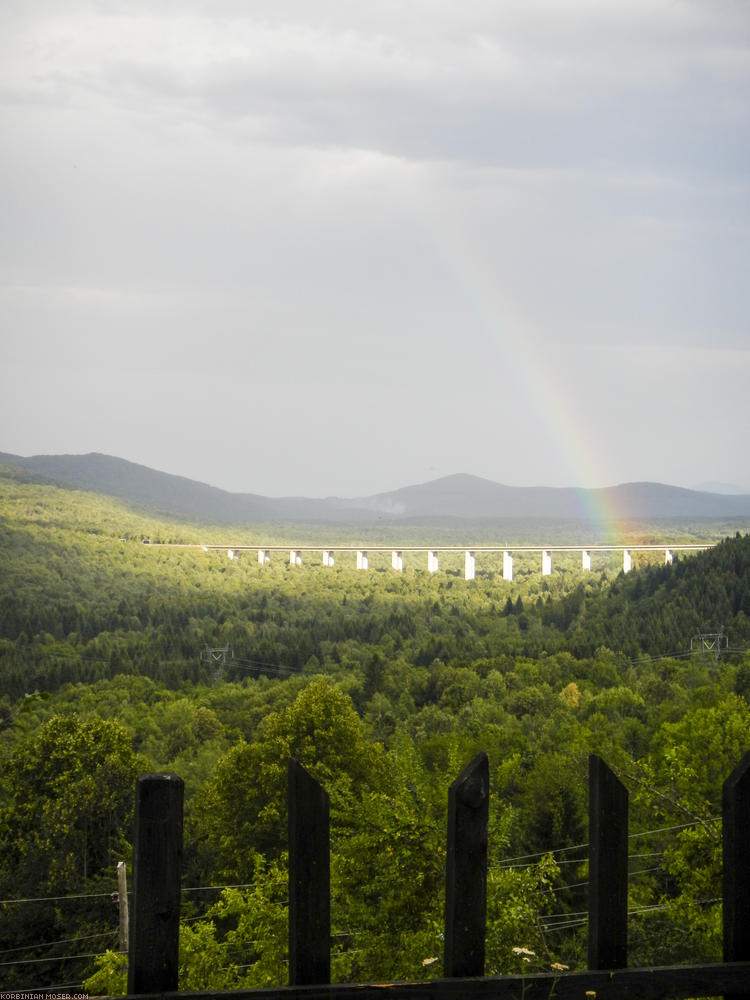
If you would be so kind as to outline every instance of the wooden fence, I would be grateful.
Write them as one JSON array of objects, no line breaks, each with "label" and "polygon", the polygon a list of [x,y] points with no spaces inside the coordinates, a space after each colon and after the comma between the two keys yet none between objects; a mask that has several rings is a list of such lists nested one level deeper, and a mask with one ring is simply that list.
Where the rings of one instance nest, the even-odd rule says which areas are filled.
[{"label": "wooden fence", "polygon": [[723,891],[724,959],[723,963],[651,968],[627,968],[627,879],[628,793],[600,757],[590,756],[588,971],[484,977],[489,769],[486,753],[476,756],[450,787],[447,839],[444,979],[384,984],[330,984],[329,800],[325,791],[295,760],[288,763],[289,840],[289,987],[194,994],[177,992],[182,836],[182,779],[172,774],[144,775],[137,781],[133,902],[131,913],[128,994],[183,1000],[220,996],[226,1000],[453,1000],[552,1000],[651,1000],[723,995],[734,1000],[750,1000],[750,755],[749,751],[723,785]]}]

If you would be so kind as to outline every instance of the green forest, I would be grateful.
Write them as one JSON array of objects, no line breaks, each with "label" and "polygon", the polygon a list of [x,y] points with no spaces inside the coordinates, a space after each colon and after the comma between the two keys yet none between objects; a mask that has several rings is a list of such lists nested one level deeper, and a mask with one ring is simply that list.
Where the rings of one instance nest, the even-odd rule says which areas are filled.
[{"label": "green forest", "polygon": [[[630,574],[621,573],[621,556],[597,555],[592,572],[581,572],[579,552],[556,557],[552,576],[542,577],[536,556],[517,560],[513,583],[504,580],[498,558],[478,558],[476,580],[463,579],[462,555],[441,557],[440,572],[429,574],[423,557],[405,553],[404,572],[395,572],[383,555],[362,572],[343,553],[332,568],[311,555],[300,568],[280,556],[261,566],[252,552],[237,560],[200,544],[350,544],[350,530],[276,524],[228,529],[160,519],[105,497],[58,486],[6,467],[0,478],[0,990],[82,986],[94,995],[125,992],[125,958],[118,949],[117,863],[131,864],[134,783],[139,773],[174,771],[185,780],[185,839],[179,985],[186,989],[227,989],[287,983],[286,764],[293,755],[322,783],[331,796],[332,957],[335,982],[431,978],[441,975],[447,787],[477,752],[488,752],[491,776],[486,973],[586,966],[588,754],[599,753],[625,784],[630,794],[629,959],[631,966],[721,960],[721,785],[750,745],[750,538],[747,523],[627,526],[621,530],[629,544],[715,540],[713,548],[662,566],[663,553],[637,554]],[[479,531],[413,526],[394,542],[480,543]],[[366,540],[392,542],[373,527]],[[698,634],[721,636],[708,650]]]}]

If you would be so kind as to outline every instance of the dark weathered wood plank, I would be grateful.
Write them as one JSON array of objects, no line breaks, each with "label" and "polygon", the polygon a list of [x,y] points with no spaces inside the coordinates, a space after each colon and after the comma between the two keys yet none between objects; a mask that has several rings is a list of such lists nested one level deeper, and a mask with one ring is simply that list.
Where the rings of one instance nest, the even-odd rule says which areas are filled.
[{"label": "dark weathered wood plank", "polygon": [[355,985],[345,984],[287,987],[230,992],[173,993],[155,994],[149,1000],[279,1000],[521,1000],[587,1000],[587,994],[595,994],[594,1000],[663,1000],[670,997],[679,1000],[697,996],[713,996],[750,990],[750,961],[741,963],[574,972],[551,974],[473,978],[456,978],[417,982]]},{"label": "dark weathered wood plank", "polygon": [[628,812],[628,794],[626,789],[600,757],[591,753],[589,760],[589,914],[588,963],[590,969],[617,969],[627,965]]},{"label": "dark weathered wood plank", "polygon": [[[722,793],[723,831],[723,946],[724,960],[730,962],[750,960],[750,751],[748,751],[724,783]],[[733,994],[733,1000],[750,1000],[750,991],[743,994]]]},{"label": "dark weathered wood plank", "polygon": [[484,972],[486,917],[488,817],[489,813],[489,765],[486,753],[480,753],[461,773],[451,786],[449,793],[446,871],[446,893],[444,970],[446,976],[481,976]]},{"label": "dark weathered wood plank", "polygon": [[129,944],[128,992],[133,995],[177,989],[183,820],[183,780],[174,774],[149,774],[138,777],[136,784],[133,898]]},{"label": "dark weathered wood plank", "polygon": [[330,981],[330,861],[329,838],[329,795],[296,760],[290,759],[288,765],[289,892],[289,978],[291,986],[325,983]]}]

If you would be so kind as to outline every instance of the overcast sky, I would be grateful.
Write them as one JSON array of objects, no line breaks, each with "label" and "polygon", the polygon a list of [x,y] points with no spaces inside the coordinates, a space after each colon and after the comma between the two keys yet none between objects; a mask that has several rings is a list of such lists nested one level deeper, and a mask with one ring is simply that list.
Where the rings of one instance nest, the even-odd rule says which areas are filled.
[{"label": "overcast sky", "polygon": [[0,6],[0,449],[22,455],[100,451],[228,489],[269,495],[358,496],[464,471],[512,485],[599,486],[644,479],[689,486],[712,479],[750,488],[750,8],[747,0],[2,0]]}]

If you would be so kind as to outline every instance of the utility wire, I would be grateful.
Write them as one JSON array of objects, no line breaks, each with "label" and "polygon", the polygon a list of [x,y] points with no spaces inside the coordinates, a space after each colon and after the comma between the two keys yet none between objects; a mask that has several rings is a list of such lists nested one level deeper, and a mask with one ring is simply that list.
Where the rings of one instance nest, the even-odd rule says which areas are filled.
[{"label": "utility wire", "polygon": [[100,956],[100,952],[65,956],[54,956],[46,958],[41,958],[21,960],[16,960],[8,962],[0,962],[0,967],[4,967],[21,965],[45,963],[50,963],[82,959],[95,958]]},{"label": "utility wire", "polygon": [[[503,859],[489,867],[496,869],[501,868],[516,868],[533,867],[533,865],[515,865],[516,862],[542,858],[551,855],[556,858],[557,855],[570,851],[588,849],[590,845],[586,842],[566,847],[561,847],[535,853]],[[697,821],[628,834],[628,839],[640,838],[657,834],[677,831],[701,825],[698,821]],[[557,861],[558,864],[584,863],[589,858]],[[629,855],[630,858],[641,857],[650,855]],[[709,817],[709,820],[715,820],[720,817]]]},{"label": "utility wire", "polygon": [[0,905],[6,904],[43,902],[95,898],[111,897],[113,892],[105,892],[101,893],[94,893],[43,897],[23,898],[15,898],[0,900]]},{"label": "utility wire", "polygon": [[117,932],[116,928],[111,930],[104,931],[94,934],[65,939],[59,939],[52,942],[46,942],[33,945],[20,946],[15,948],[7,949],[0,951],[0,955],[5,955],[20,951],[34,950],[42,948],[46,948],[69,943],[109,936]]},{"label": "utility wire", "polygon": [[[63,896],[36,897],[0,900],[0,905],[7,904],[20,904],[42,902],[70,900],[93,898],[112,898],[112,892],[101,892],[103,893],[75,894]],[[277,885],[286,884],[286,880],[265,880],[241,884],[235,884],[187,887],[180,889],[183,893],[213,890],[221,890],[235,888],[251,888],[257,884],[270,885]],[[132,896],[132,890],[127,894]]]},{"label": "utility wire", "polygon": [[[570,914],[562,914],[543,916],[541,919],[545,933],[582,926],[588,921],[589,911],[578,911]],[[628,916],[638,916],[654,912],[667,910],[672,907],[673,902],[667,902],[628,909]],[[722,902],[718,897],[698,901],[700,905],[712,905]],[[548,925],[545,921],[557,918],[571,918],[569,919],[562,919],[558,922]]]},{"label": "utility wire", "polygon": [[[186,887],[181,889],[181,893],[215,890],[221,890],[234,888],[238,889],[251,888],[260,883],[256,882],[242,884],[220,885],[208,886]],[[286,880],[277,880],[274,882],[263,880],[262,885],[271,885],[286,884]]]},{"label": "utility wire", "polygon": [[[589,848],[588,842],[504,859],[490,866],[490,870],[501,870],[518,868],[533,867],[533,865],[516,865],[515,862],[541,858],[551,855],[555,856],[569,851]],[[41,897],[15,898],[0,900],[0,904],[14,904],[111,897],[111,892],[76,894]],[[640,838],[657,834],[677,831],[695,827],[701,824],[697,821],[628,834],[628,839]],[[181,892],[191,892],[237,888],[251,888],[260,883],[256,881],[251,883],[184,887]],[[575,859],[563,860],[557,864],[581,864],[587,861],[588,857]],[[649,854],[632,854],[629,858],[659,856],[660,851]],[[274,882],[262,880],[262,885],[282,884],[281,879]],[[715,820],[720,817],[709,817],[708,820]]]}]

